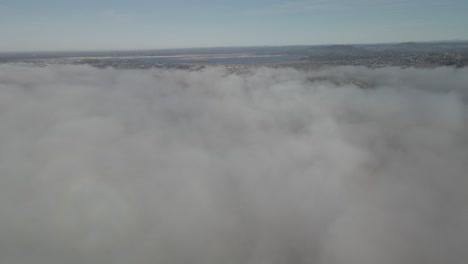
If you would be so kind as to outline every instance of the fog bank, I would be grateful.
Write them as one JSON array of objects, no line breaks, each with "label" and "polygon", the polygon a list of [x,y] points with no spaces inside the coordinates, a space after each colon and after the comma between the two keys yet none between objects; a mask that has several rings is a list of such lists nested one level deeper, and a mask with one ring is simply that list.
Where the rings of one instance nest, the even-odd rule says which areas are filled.
[{"label": "fog bank", "polygon": [[[298,263],[343,264],[466,263],[468,259],[468,69],[417,69],[344,67],[306,73],[290,69],[254,69],[244,74],[230,74],[216,67],[194,72],[182,71],[97,69],[87,66],[53,66],[41,67],[0,65],[0,263],[71,264],[95,263],[134,264],[160,263],[165,264],[294,264]],[[365,90],[355,86],[349,79],[364,81],[372,85]]]}]

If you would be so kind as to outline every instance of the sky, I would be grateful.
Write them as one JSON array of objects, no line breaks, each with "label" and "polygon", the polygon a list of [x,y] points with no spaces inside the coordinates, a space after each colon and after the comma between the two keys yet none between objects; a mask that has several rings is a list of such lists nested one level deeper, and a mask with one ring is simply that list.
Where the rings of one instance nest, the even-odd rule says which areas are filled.
[{"label": "sky", "polygon": [[393,42],[468,39],[468,1],[464,0],[282,0],[240,0],[232,1],[210,0],[187,1],[179,0],[60,0],[0,0],[0,52],[27,51],[106,50],[158,49],[173,48],[236,46],[264,46],[324,44],[382,43]]}]

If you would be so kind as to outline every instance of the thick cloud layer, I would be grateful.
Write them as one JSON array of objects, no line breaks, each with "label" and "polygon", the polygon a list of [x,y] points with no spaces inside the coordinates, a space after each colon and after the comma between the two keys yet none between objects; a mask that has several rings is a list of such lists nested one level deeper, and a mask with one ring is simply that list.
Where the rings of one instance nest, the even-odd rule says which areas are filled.
[{"label": "thick cloud layer", "polygon": [[[230,74],[215,68],[194,72],[177,71],[97,69],[85,66],[61,66],[35,67],[2,65],[0,69],[0,263],[79,264],[85,263],[142,264],[150,263],[237,264],[284,264],[305,263],[336,264],[465,263],[468,259],[468,173],[468,69],[442,68],[428,70],[388,68],[375,70],[349,67],[306,73],[288,69],[257,69],[245,74]],[[364,81],[371,84],[372,89],[360,89],[347,79]]]}]

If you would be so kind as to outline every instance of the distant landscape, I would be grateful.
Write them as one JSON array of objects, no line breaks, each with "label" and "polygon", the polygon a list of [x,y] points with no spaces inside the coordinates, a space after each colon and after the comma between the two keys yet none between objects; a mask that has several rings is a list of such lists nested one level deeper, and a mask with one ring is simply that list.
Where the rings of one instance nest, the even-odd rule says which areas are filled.
[{"label": "distant landscape", "polygon": [[460,68],[468,65],[468,41],[440,41],[436,42],[409,42],[389,44],[328,45],[261,47],[226,47],[158,50],[124,51],[70,52],[1,53],[0,54],[0,63],[24,62],[42,65],[51,64],[88,64],[96,67],[132,68],[150,68],[154,67],[192,69],[197,69],[209,65],[222,65],[230,69],[239,71],[251,66],[291,67],[299,69],[314,69],[329,67],[349,65],[370,67],[372,68],[390,66],[427,68],[442,66],[450,66]]}]

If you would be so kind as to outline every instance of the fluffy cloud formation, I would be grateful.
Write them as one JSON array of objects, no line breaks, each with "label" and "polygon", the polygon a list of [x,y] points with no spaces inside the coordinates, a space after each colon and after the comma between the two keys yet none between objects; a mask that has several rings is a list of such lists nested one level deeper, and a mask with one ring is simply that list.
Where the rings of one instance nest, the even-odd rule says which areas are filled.
[{"label": "fluffy cloud formation", "polygon": [[[178,71],[97,69],[86,66],[56,66],[40,67],[0,65],[0,263],[54,264],[113,263],[276,264],[311,263],[330,264],[461,263],[467,261],[468,229],[468,106],[468,69],[439,68],[430,70],[389,68],[373,70],[364,68],[346,67],[306,73],[288,69],[257,69],[244,74],[230,74],[217,67],[195,72]],[[371,89],[360,89],[348,79],[359,80],[371,84]]]}]

